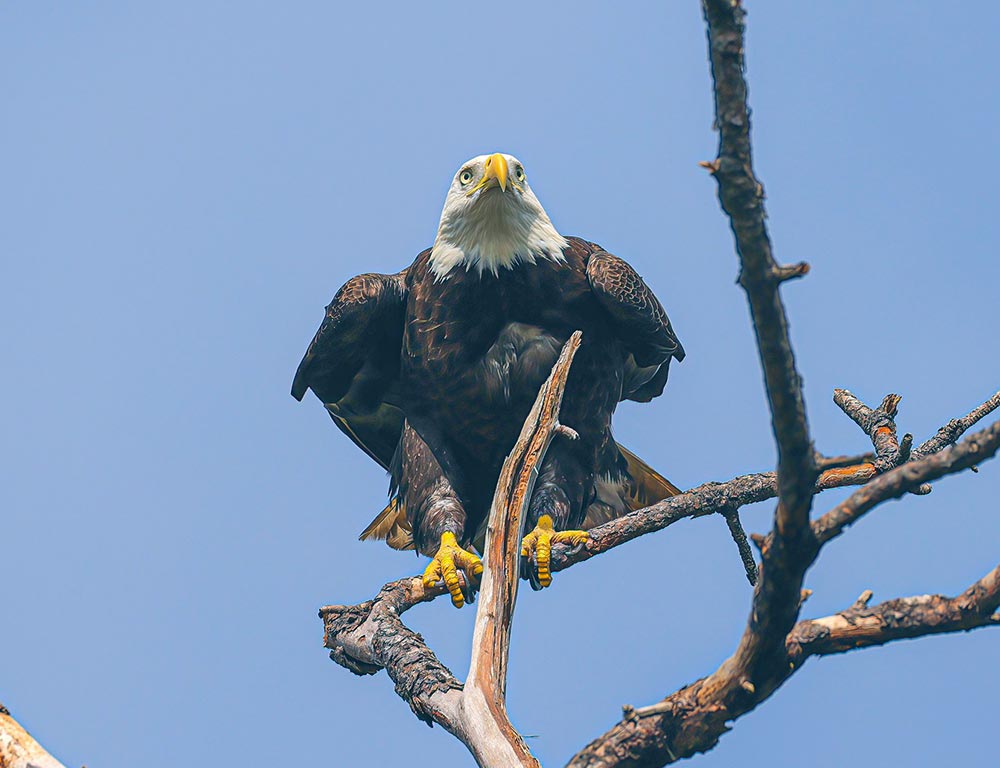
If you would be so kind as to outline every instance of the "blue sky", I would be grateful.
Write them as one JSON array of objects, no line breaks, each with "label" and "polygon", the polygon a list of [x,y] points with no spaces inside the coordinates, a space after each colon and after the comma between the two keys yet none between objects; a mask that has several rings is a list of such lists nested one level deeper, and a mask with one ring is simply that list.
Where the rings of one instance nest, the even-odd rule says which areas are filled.
[{"label": "blue sky", "polygon": [[[314,399],[298,405],[287,395],[292,373],[335,288],[356,272],[398,270],[431,241],[450,176],[467,157],[496,149],[518,155],[555,224],[629,259],[660,295],[688,352],[661,400],[618,413],[616,435],[682,487],[773,467],[774,453],[759,370],[728,226],[717,206],[715,184],[696,164],[716,151],[705,37],[698,3],[284,3],[8,3],[0,7],[0,360],[4,606],[0,650],[0,699],[67,765],[291,764],[444,766],[470,763],[459,743],[415,719],[384,677],[357,679],[326,658],[317,607],[369,598],[383,582],[421,569],[418,559],[355,539],[384,501],[385,474],[336,431]],[[994,4],[772,2],[750,2],[748,57],[757,170],[766,187],[774,248],[781,261],[808,260],[814,272],[784,290],[817,446],[828,454],[864,450],[866,438],[830,402],[833,387],[846,387],[874,404],[889,390],[904,394],[899,425],[921,439],[995,392],[1000,381],[996,311],[1000,242],[995,183],[999,170]],[[557,576],[552,590],[522,593],[514,634],[509,692],[511,714],[545,765],[557,765],[619,719],[622,704],[643,705],[712,670],[735,647],[751,596],[722,518],[683,523]],[[813,661],[699,762],[709,766],[814,764],[989,765],[994,758],[998,633],[983,630]],[[940,481],[931,496],[886,504],[829,547],[809,577],[808,617],[836,611],[869,587],[877,598],[961,590],[998,562],[1000,467],[989,463],[980,474]],[[413,610],[407,618],[459,675],[467,663],[472,614],[440,602]],[[744,511],[748,529],[767,530],[770,504]],[[840,498],[831,492],[816,499],[819,513]]]}]

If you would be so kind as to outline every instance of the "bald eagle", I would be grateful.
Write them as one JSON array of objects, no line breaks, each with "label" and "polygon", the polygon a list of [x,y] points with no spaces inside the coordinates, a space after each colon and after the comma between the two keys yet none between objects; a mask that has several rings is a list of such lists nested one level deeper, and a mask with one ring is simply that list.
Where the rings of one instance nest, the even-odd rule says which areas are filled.
[{"label": "bald eagle", "polygon": [[483,570],[474,548],[479,548],[499,470],[564,342],[579,328],[584,334],[566,385],[560,420],[578,432],[578,439],[557,436],[547,452],[531,499],[522,554],[534,556],[533,585],[546,587],[551,581],[548,554],[552,542],[583,543],[589,527],[679,492],[672,484],[614,441],[610,417],[621,400],[647,402],[663,392],[671,359],[682,360],[685,353],[659,301],[629,264],[588,240],[560,235],[528,184],[523,164],[511,155],[497,153],[473,158],[460,167],[449,188],[433,247],[420,253],[409,267],[395,274],[364,274],[351,279],[337,292],[295,375],[291,394],[299,401],[310,388],[324,405],[336,424],[358,447],[391,473],[390,503],[360,537],[384,539],[395,549],[415,549],[433,559],[423,575],[428,586],[443,580],[458,608],[466,601],[456,571],[463,570],[470,585]]}]

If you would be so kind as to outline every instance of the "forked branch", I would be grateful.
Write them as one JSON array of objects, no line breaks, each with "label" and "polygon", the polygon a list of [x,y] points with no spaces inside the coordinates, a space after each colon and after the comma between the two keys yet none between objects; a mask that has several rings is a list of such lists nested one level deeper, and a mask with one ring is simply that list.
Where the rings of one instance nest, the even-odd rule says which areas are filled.
[{"label": "forked branch", "polygon": [[[800,377],[796,368],[779,286],[810,271],[806,263],[782,266],[773,259],[763,204],[763,188],[753,172],[743,51],[744,13],[738,0],[702,0],[707,26],[720,144],[717,159],[704,163],[718,182],[720,202],[731,223],[762,365],[778,453],[778,471],[741,476],[722,483],[709,483],[592,529],[584,548],[554,547],[552,569],[559,571],[685,518],[724,513],[739,543],[737,511],[746,504],[777,498],[773,528],[766,537],[755,537],[763,560],[749,619],[734,653],[716,671],[647,708],[626,707],[624,719],[573,757],[571,767],[658,766],[713,748],[730,723],[768,698],[807,658],[929,634],[999,625],[1000,565],[956,598],[931,595],[891,600],[869,608],[870,593],[836,616],[799,621],[805,574],[823,546],[883,501],[908,493],[925,493],[929,481],[973,467],[994,455],[1000,447],[1000,424],[992,425],[955,444],[966,430],[1000,405],[1000,392],[962,419],[953,420],[916,449],[909,434],[898,438],[895,421],[900,397],[888,395],[878,408],[870,408],[846,390],[838,390],[834,400],[872,440],[873,453],[827,459],[817,456],[810,441]],[[463,687],[398,616],[409,607],[444,593],[444,589],[425,589],[418,578],[387,584],[375,599],[358,606],[324,608],[326,641],[334,660],[362,675],[385,668],[419,717],[439,723],[463,739],[483,765],[530,765],[517,749],[517,739],[501,738],[515,750],[512,762],[485,762],[470,742],[462,709]],[[492,692],[498,705],[482,716],[488,729],[509,727],[504,706],[505,649],[512,599],[491,591],[482,601],[496,607],[477,617],[477,638],[469,684]],[[817,520],[810,520],[811,501],[820,491],[845,486],[862,487]],[[507,552],[521,532],[511,527],[489,545],[488,564],[495,548]],[[505,565],[504,579],[512,579],[516,570]],[[511,596],[517,585],[504,582],[503,590]],[[741,548],[750,575],[752,558]],[[521,502],[530,497],[530,482]]]},{"label": "forked branch", "polygon": [[[745,14],[738,0],[703,0],[715,97],[716,124],[720,137],[719,158],[704,164],[718,181],[720,202],[731,223],[742,268],[740,281],[747,293],[765,379],[779,458],[777,481],[779,499],[772,532],[760,542],[763,561],[762,575],[755,591],[751,615],[735,652],[711,675],[642,710],[627,708],[624,720],[575,756],[571,766],[662,765],[713,747],[730,722],[766,699],[796,669],[785,648],[801,608],[803,578],[823,544],[880,502],[909,491],[927,490],[922,482],[971,466],[996,452],[1000,436],[1000,424],[986,429],[964,442],[933,455],[916,453],[914,462],[906,463],[911,453],[912,437],[897,440],[894,421],[899,396],[889,395],[878,409],[870,409],[847,392],[837,392],[836,401],[873,439],[875,455],[858,466],[833,466],[817,478],[816,458],[809,441],[799,377],[795,369],[784,310],[777,287],[785,280],[805,273],[808,268],[781,268],[774,262],[765,223],[762,185],[756,180],[752,166],[750,124],[743,51]],[[809,511],[813,493],[827,483],[865,483],[870,483],[811,525]],[[940,438],[938,450],[953,442],[968,425],[959,424]],[[978,409],[980,419],[988,410]]]},{"label": "forked branch", "polygon": [[[934,596],[890,601],[872,609],[858,605],[839,616],[865,618],[854,646],[845,645],[851,631],[835,617],[797,623],[780,637],[781,652],[757,659],[741,652],[755,623],[753,615],[737,652],[710,675],[678,691],[654,705],[639,709],[628,707],[622,721],[582,750],[569,764],[574,768],[629,765],[659,766],[711,749],[734,721],[768,698],[811,655],[820,655],[876,645],[905,637],[999,625],[1000,621],[992,614],[997,610],[1000,573],[993,571],[960,596],[950,599]],[[1000,448],[1000,421],[935,454],[902,465],[866,484],[840,505],[810,524],[819,546],[835,537],[845,526],[884,501],[895,498],[926,481],[956,473],[993,457]],[[775,539],[773,531],[763,546],[765,562]],[[796,614],[802,603],[800,595],[796,601]]]},{"label": "forked branch", "polygon": [[580,343],[581,333],[576,331],[569,340],[540,391],[518,439],[502,467],[488,522],[484,569],[475,626],[471,665],[464,686],[439,662],[420,637],[403,625],[400,616],[406,609],[445,592],[444,586],[427,589],[418,576],[387,584],[374,600],[355,606],[329,606],[320,611],[325,627],[325,642],[334,660],[358,674],[371,674],[384,667],[396,685],[396,691],[422,720],[440,724],[466,744],[480,766],[539,766],[508,718],[505,701],[509,640],[519,578],[519,561],[523,522],[539,466],[552,439],[567,432],[557,419],[571,363]]}]

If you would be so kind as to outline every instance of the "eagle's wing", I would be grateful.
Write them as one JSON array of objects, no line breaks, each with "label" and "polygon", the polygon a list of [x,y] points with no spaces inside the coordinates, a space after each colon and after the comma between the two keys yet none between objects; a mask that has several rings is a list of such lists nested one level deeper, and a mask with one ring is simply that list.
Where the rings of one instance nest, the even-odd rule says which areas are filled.
[{"label": "eagle's wing", "polygon": [[659,395],[666,383],[670,359],[683,360],[685,353],[661,304],[636,271],[625,261],[605,251],[598,251],[590,255],[587,264],[587,275],[592,291],[610,316],[619,338],[631,355],[626,367],[622,398],[646,402]]},{"label": "eagle's wing", "polygon": [[300,400],[310,388],[326,406],[335,423],[357,445],[384,468],[388,468],[402,432],[403,418],[397,399],[398,377],[407,292],[404,271],[393,275],[365,274],[352,278],[338,292],[327,308],[325,316],[296,372],[291,391],[295,398]]}]

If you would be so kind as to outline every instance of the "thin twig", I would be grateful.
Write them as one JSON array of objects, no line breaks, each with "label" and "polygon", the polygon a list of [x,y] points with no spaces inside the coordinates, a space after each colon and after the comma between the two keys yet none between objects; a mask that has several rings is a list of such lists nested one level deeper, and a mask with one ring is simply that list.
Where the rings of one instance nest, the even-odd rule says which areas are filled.
[{"label": "thin twig", "polygon": [[737,546],[750,585],[756,585],[758,577],[758,570],[752,550],[748,542],[746,533],[741,523],[738,510],[724,510],[723,514],[732,537]]},{"label": "thin twig", "polygon": [[502,467],[489,515],[485,548],[485,564],[472,644],[471,662],[462,696],[463,714],[471,724],[490,718],[496,725],[507,744],[491,745],[492,754],[477,756],[482,765],[507,764],[538,766],[522,738],[510,723],[506,710],[506,685],[510,635],[519,579],[519,562],[524,521],[538,471],[552,438],[560,431],[559,412],[571,364],[581,342],[582,332],[576,331],[566,343],[524,424],[520,435]]},{"label": "thin twig", "polygon": [[1000,407],[1000,390],[989,399],[964,417],[952,420],[940,429],[937,434],[912,451],[912,457],[918,458],[938,452],[944,447],[953,443],[966,431],[984,417]]},{"label": "thin twig", "polygon": [[[803,401],[778,286],[791,272],[775,265],[765,224],[762,187],[753,174],[744,55],[744,11],[738,0],[701,0],[706,21],[720,146],[717,160],[706,165],[718,183],[720,204],[731,222],[742,267],[739,283],[747,290],[778,450],[778,502],[773,530],[761,548],[763,565],[747,626],[735,651],[715,672],[646,709],[630,710],[630,716],[586,747],[569,764],[578,768],[583,766],[662,765],[713,747],[732,721],[768,697],[791,673],[785,641],[795,624],[802,601],[804,576],[822,546],[809,522],[809,510],[818,479]],[[923,459],[887,473],[861,490],[876,489],[850,508],[858,515],[899,491],[893,478],[904,474],[913,481],[901,484],[904,491],[924,480],[964,468],[960,455],[991,456],[997,446],[976,446],[976,437],[989,441],[988,429],[948,453],[948,458]],[[903,452],[896,438],[894,416],[899,397],[889,395],[875,413],[857,401],[858,422],[872,435],[877,459],[871,466],[829,470],[825,477],[867,479],[900,463]],[[848,524],[851,512],[843,512],[834,527]],[[874,417],[887,419],[885,424],[870,423]]]}]

